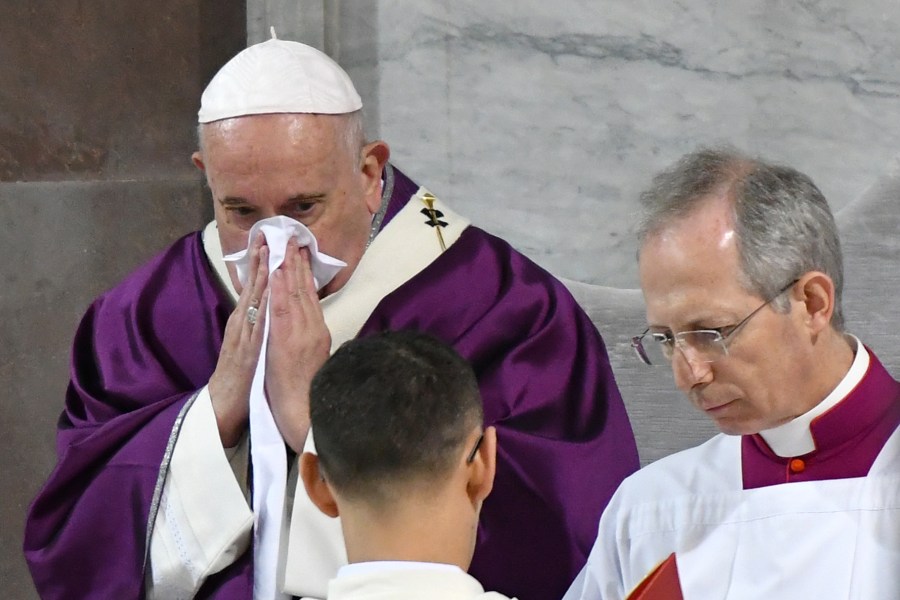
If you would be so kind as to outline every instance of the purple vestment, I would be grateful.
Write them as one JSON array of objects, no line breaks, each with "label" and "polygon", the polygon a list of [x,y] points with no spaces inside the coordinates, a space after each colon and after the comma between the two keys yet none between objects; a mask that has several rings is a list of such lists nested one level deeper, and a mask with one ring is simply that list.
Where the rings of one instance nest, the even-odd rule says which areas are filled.
[{"label": "purple vestment", "polygon": [[[488,588],[523,599],[559,599],[584,562],[594,540],[599,516],[618,484],[638,467],[636,446],[600,335],[563,285],[501,240],[470,226],[451,247],[411,280],[381,300],[359,335],[387,329],[420,329],[448,341],[473,364],[483,394],[486,424],[498,427],[498,467],[494,490],[484,505],[471,572]],[[138,598],[143,596],[143,564],[149,507],[170,433],[183,404],[212,376],[232,303],[209,266],[199,232],[183,238],[95,302],[88,311],[76,335],[66,408],[59,420],[58,465],[29,511],[24,550],[37,588],[43,598]],[[250,599],[252,586],[252,549],[230,566],[207,580],[197,598]],[[419,187],[396,170],[385,188],[392,191],[382,229]]]}]

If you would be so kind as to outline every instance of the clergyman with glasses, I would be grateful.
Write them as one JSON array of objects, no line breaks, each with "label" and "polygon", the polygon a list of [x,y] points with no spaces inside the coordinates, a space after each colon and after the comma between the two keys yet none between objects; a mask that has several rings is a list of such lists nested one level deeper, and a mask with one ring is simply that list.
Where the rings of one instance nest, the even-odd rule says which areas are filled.
[{"label": "clergyman with glasses", "polygon": [[900,385],[861,341],[845,330],[841,306],[843,278],[841,248],[834,220],[824,196],[807,176],[791,168],[769,164],[724,148],[694,152],[654,178],[651,188],[642,195],[644,217],[639,230],[639,270],[649,326],[632,340],[637,356],[651,368],[671,368],[678,388],[723,432],[700,446],[661,459],[625,480],[604,513],[592,553],[566,598],[622,599],[662,565],[686,598],[845,599],[900,598]]}]

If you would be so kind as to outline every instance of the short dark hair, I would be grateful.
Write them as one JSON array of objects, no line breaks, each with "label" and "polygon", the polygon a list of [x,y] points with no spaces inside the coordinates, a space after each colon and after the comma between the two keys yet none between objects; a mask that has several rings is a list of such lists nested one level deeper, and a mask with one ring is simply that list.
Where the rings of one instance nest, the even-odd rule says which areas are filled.
[{"label": "short dark hair", "polygon": [[473,429],[482,425],[483,410],[476,378],[471,366],[451,347],[430,335],[410,330],[381,333],[345,342],[313,377],[310,395],[310,417],[316,448],[323,474],[337,491],[349,497],[377,504],[391,499],[405,483],[415,480],[435,481],[448,474],[459,458],[461,449]]},{"label": "short dark hair", "polygon": [[[809,271],[822,271],[831,278],[835,287],[835,304],[831,325],[842,332],[844,324],[842,309],[843,263],[838,231],[832,213],[824,196],[808,176],[790,167],[772,164],[746,156],[731,148],[722,147],[699,150],[685,156],[674,165],[656,176],[651,185],[641,196],[644,213],[637,232],[640,245],[671,223],[691,216],[712,195],[725,195],[732,202],[743,288],[763,298],[772,298],[786,285]],[[784,312],[788,303],[777,297],[773,305]]]}]

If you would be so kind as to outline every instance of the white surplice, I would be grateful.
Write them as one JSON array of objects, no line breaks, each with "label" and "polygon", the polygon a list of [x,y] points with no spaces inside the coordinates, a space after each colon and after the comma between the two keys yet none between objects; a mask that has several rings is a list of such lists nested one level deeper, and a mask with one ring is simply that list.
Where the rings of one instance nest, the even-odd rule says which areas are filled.
[{"label": "white surplice", "polygon": [[747,490],[741,489],[741,437],[719,435],[704,444],[657,461],[625,480],[601,518],[598,538],[586,565],[564,598],[568,599],[618,600],[623,598],[658,564],[674,551],[685,600],[798,600],[888,600],[900,598],[900,429],[885,444],[866,477],[789,483]]}]

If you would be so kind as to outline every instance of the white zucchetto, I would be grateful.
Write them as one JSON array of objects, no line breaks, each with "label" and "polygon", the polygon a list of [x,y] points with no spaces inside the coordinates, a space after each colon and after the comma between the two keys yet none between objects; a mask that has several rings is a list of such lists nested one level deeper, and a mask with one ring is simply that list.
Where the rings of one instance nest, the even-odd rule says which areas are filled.
[{"label": "white zucchetto", "polygon": [[362,101],[348,75],[335,61],[317,49],[298,42],[280,40],[274,38],[249,47],[239,53],[223,66],[213,78],[202,94],[198,122],[207,123],[223,119],[249,115],[283,113],[347,114],[361,109]]}]

